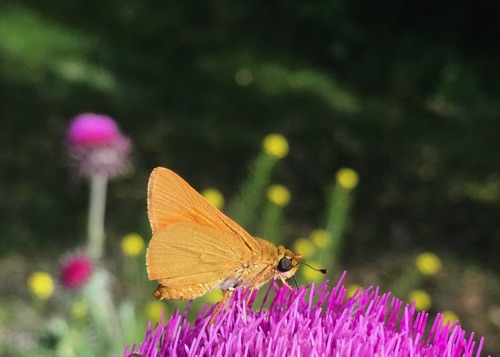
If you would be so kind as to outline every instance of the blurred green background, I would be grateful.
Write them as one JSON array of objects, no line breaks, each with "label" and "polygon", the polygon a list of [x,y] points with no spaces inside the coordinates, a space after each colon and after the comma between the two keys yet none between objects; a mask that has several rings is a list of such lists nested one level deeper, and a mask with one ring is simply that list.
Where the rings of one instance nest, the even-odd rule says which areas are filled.
[{"label": "blurred green background", "polygon": [[338,272],[346,268],[361,285],[378,284],[388,291],[414,255],[425,250],[438,254],[448,267],[441,279],[430,283],[428,289],[436,289],[438,308],[452,304],[466,328],[487,337],[487,351],[499,353],[500,309],[500,46],[499,2],[492,0],[476,2],[464,0],[440,2],[346,1],[235,1],[159,2],[125,1],[51,2],[2,0],[0,7],[0,203],[2,299],[27,299],[25,279],[32,270],[48,268],[56,257],[84,242],[88,194],[86,185],[74,179],[68,168],[63,137],[70,118],[84,111],[111,115],[134,144],[133,171],[127,178],[110,183],[106,219],[107,253],[112,261],[121,237],[129,232],[139,232],[149,239],[145,200],[148,175],[154,166],[169,166],[198,189],[215,185],[229,200],[237,194],[266,135],[275,131],[287,137],[291,149],[273,173],[272,181],[286,186],[293,196],[286,211],[287,224],[281,235],[289,244],[324,223],[327,191],[341,167],[351,167],[361,178],[353,194],[349,220],[335,266]]}]

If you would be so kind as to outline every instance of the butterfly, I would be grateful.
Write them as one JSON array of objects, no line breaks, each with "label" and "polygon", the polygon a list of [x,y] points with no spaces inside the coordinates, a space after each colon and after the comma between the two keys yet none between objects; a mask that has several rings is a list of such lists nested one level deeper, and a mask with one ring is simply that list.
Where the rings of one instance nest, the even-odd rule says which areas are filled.
[{"label": "butterfly", "polygon": [[[158,300],[181,299],[194,299],[219,288],[224,292],[223,299],[237,288],[245,288],[258,289],[270,280],[279,279],[288,287],[286,280],[295,274],[299,265],[301,256],[282,246],[277,246],[270,242],[260,238],[254,237],[210,203],[177,174],[167,168],[157,167],[152,172],[149,179],[147,200],[148,216],[153,235],[148,247],[146,257],[148,278],[160,282],[152,295]],[[327,270],[318,270],[326,274]]]}]

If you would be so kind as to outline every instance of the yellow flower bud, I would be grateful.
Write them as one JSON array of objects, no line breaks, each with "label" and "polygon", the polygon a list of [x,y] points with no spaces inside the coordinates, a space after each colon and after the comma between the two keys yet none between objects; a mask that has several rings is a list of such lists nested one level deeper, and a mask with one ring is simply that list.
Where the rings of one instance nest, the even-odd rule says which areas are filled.
[{"label": "yellow flower bud", "polygon": [[437,274],[441,270],[442,266],[442,262],[436,254],[430,252],[426,252],[417,256],[416,261],[416,265],[419,270],[425,275],[431,276]]},{"label": "yellow flower bud", "polygon": [[208,188],[201,191],[202,196],[210,203],[217,208],[221,210],[224,205],[224,197],[220,191],[214,188]]},{"label": "yellow flower bud", "polygon": [[279,159],[283,158],[288,154],[289,148],[288,142],[284,136],[280,134],[270,134],[264,138],[263,144],[263,148],[266,154],[273,156]]},{"label": "yellow flower bud", "polygon": [[285,206],[289,203],[290,199],[290,193],[288,189],[284,186],[276,184],[269,186],[268,190],[267,191],[267,196],[270,201],[279,206]]},{"label": "yellow flower bud", "polygon": [[329,246],[331,243],[331,237],[330,233],[325,230],[321,229],[317,229],[310,233],[310,235],[311,239],[315,245],[321,248],[325,248]]},{"label": "yellow flower bud", "polygon": [[309,239],[299,238],[301,239],[296,240],[294,245],[294,249],[293,251],[303,256],[303,258],[307,258],[310,257],[314,253],[315,247]]},{"label": "yellow flower bud", "polygon": [[[321,274],[314,270],[309,268],[305,268],[301,270],[302,274],[307,281],[314,282],[319,282],[324,281],[325,277],[323,274]],[[314,261],[308,261],[308,265],[309,264],[313,267],[321,265],[318,262]]]},{"label": "yellow flower bud", "polygon": [[358,185],[359,179],[357,172],[352,169],[348,168],[342,168],[337,172],[336,177],[336,182],[342,187],[349,190],[353,189]]},{"label": "yellow flower bud", "polygon": [[144,251],[145,245],[143,238],[139,234],[135,233],[130,233],[123,237],[121,244],[122,251],[125,256],[132,257],[138,256],[140,254]]},{"label": "yellow flower bud", "polygon": [[360,287],[360,285],[355,283],[351,283],[353,284],[349,284],[347,288],[346,295],[347,298],[352,297]]},{"label": "yellow flower bud", "polygon": [[443,323],[445,326],[448,322],[451,324],[452,324],[459,319],[457,315],[457,314],[452,311],[447,310],[442,312],[443,316]]},{"label": "yellow flower bud", "polygon": [[163,310],[166,310],[166,306],[162,303],[159,301],[151,301],[149,302],[148,302],[145,309],[147,318],[153,322],[153,323],[158,322],[159,322]]},{"label": "yellow flower bud", "polygon": [[54,289],[54,283],[52,277],[46,272],[37,271],[32,273],[28,279],[27,284],[30,291],[35,297],[41,300],[45,300],[52,296]]},{"label": "yellow flower bud", "polygon": [[72,302],[70,309],[70,313],[72,317],[76,319],[80,319],[88,315],[89,308],[87,303],[81,300],[76,300]]},{"label": "yellow flower bud", "polygon": [[409,301],[411,302],[415,302],[415,306],[417,310],[428,310],[432,305],[432,299],[430,295],[425,291],[420,289],[416,289],[416,290],[411,291],[409,295]]}]

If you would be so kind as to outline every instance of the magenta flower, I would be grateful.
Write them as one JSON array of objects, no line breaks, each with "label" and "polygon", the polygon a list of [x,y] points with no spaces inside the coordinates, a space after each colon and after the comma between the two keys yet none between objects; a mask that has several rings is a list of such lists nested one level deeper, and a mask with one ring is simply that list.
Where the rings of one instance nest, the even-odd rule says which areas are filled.
[{"label": "magenta flower", "polygon": [[131,141],[121,133],[115,121],[106,115],[86,113],[74,117],[68,127],[66,140],[69,157],[78,174],[89,179],[90,185],[89,217],[87,222],[88,240],[87,254],[96,261],[102,256],[104,243],[104,222],[107,185],[108,179],[115,178],[126,173],[130,168],[129,156],[131,151]]},{"label": "magenta flower", "polygon": [[143,343],[125,349],[123,357],[130,356],[134,351],[143,357],[166,356],[366,356],[466,356],[479,356],[482,348],[483,337],[477,346],[472,332],[467,338],[466,332],[457,324],[443,324],[443,316],[438,314],[428,331],[428,312],[416,312],[413,305],[405,305],[389,293],[381,294],[378,288],[358,291],[353,297],[345,298],[346,288],[341,284],[345,273],[331,291],[324,282],[317,288],[313,285],[299,288],[298,292],[291,291],[285,287],[278,289],[276,284],[272,284],[265,295],[264,304],[273,292],[275,296],[267,310],[261,307],[257,312],[246,307],[247,293],[240,291],[235,292],[227,310],[216,317],[214,323],[209,324],[215,305],[210,309],[202,311],[194,323],[189,323],[186,318],[187,311],[181,316],[177,310],[165,326],[161,322],[152,328],[150,323]]},{"label": "magenta flower", "polygon": [[67,143],[68,153],[77,171],[81,176],[90,177],[97,174],[109,178],[115,178],[127,172],[130,166],[128,158],[131,151],[131,141],[121,133],[115,121],[108,116],[99,114],[87,113],[83,113],[73,118],[69,125],[67,132]]},{"label": "magenta flower", "polygon": [[60,280],[62,285],[69,290],[76,290],[80,288],[85,285],[91,276],[93,271],[93,264],[91,260],[86,256],[82,254],[69,257],[63,260],[60,267]]},{"label": "magenta flower", "polygon": [[120,136],[120,132],[117,125],[110,116],[88,113],[77,115],[73,120],[68,131],[68,142],[70,146],[93,146],[106,144],[111,142]]}]

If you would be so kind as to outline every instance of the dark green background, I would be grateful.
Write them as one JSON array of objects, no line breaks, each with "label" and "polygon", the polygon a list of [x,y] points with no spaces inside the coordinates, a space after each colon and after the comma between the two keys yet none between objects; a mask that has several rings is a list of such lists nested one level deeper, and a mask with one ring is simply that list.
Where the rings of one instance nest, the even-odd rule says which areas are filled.
[{"label": "dark green background", "polygon": [[[135,173],[126,179],[111,186],[108,221],[110,232],[118,234],[145,226],[145,184],[149,170],[159,164],[173,167],[197,187],[216,185],[230,197],[246,174],[246,167],[258,151],[261,139],[269,132],[280,132],[290,140],[291,151],[274,178],[292,189],[291,219],[300,228],[316,225],[324,209],[323,192],[338,168],[349,165],[361,174],[345,259],[356,261],[387,250],[429,249],[442,250],[498,271],[500,246],[499,99],[498,3],[494,1],[405,2],[335,1],[263,1],[247,2],[215,1],[146,3],[138,1],[43,2],[33,1],[3,1],[0,11],[0,166],[0,201],[3,253],[14,250],[74,244],[82,235],[86,205],[86,188],[72,180],[65,163],[64,131],[70,117],[89,110],[114,116],[134,144]],[[253,80],[247,87],[236,84],[235,75],[241,69],[251,72]]]}]

